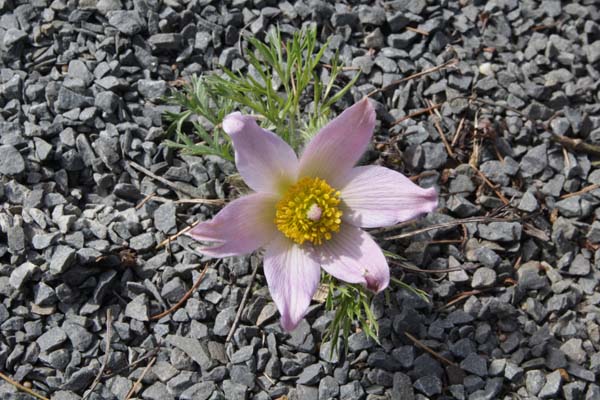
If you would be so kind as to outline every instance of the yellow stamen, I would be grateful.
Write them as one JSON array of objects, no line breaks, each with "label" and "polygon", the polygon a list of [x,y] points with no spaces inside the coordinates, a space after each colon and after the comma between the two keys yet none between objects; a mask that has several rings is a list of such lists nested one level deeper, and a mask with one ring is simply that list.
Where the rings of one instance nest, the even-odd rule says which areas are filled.
[{"label": "yellow stamen", "polygon": [[309,241],[316,245],[320,245],[325,240],[330,240],[333,232],[338,232],[340,227],[342,212],[338,207],[340,202],[340,192],[335,190],[324,179],[305,177],[290,187],[277,204],[275,222],[278,229],[287,237],[299,244]]}]

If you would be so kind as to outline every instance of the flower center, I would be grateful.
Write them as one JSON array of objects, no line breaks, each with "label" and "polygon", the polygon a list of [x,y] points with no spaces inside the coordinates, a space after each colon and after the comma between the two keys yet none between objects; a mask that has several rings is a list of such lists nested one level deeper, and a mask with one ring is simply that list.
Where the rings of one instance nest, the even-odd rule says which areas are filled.
[{"label": "flower center", "polygon": [[342,213],[338,207],[340,202],[340,192],[335,190],[324,179],[305,177],[290,187],[277,204],[275,222],[278,229],[287,237],[299,244],[309,241],[316,245],[320,245],[325,240],[330,240],[333,232],[339,231]]}]

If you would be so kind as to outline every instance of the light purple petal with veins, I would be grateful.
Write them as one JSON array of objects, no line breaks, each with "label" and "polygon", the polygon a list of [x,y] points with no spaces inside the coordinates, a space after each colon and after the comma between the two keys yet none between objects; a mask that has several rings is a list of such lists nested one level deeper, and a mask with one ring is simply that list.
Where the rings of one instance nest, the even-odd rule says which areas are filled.
[{"label": "light purple petal with veins", "polygon": [[376,166],[361,166],[353,169],[347,177],[348,181],[340,188],[343,205],[343,220],[356,226],[368,228],[388,226],[415,218],[424,213],[433,211],[437,206],[437,194],[434,188],[422,188],[400,173],[384,167]]},{"label": "light purple petal with veins", "polygon": [[318,263],[301,247],[282,236],[279,236],[267,246],[264,258],[264,272],[271,295],[281,315],[281,325],[287,331],[293,330],[305,315],[311,300],[318,287],[320,279],[320,268]]},{"label": "light purple petal with veins", "polygon": [[273,239],[278,233],[274,221],[277,198],[271,195],[263,193],[255,193],[240,198],[228,204],[212,219],[197,225],[187,234],[197,240],[205,242],[213,242],[213,246],[204,247],[198,251],[213,257],[223,257],[247,254],[263,246]]},{"label": "light purple petal with veins", "polygon": [[369,289],[375,292],[380,292],[388,286],[390,277],[389,267],[381,249],[368,233],[354,226],[347,224],[342,224],[340,231],[333,235],[333,238],[314,249],[324,270],[338,279],[346,282],[363,284]]},{"label": "light purple petal with veins", "polygon": [[237,112],[227,115],[223,121],[223,130],[231,137],[235,154],[235,163],[240,174],[248,186],[256,192],[280,193],[283,188],[296,180],[298,168],[298,160],[294,151],[283,139],[271,132],[261,128],[252,117]]},{"label": "light purple petal with veins", "polygon": [[320,131],[306,147],[300,159],[300,177],[319,177],[326,180],[332,187],[337,187],[340,181],[358,161],[367,148],[373,133],[376,116],[374,110],[367,97],[343,112],[324,127]]}]

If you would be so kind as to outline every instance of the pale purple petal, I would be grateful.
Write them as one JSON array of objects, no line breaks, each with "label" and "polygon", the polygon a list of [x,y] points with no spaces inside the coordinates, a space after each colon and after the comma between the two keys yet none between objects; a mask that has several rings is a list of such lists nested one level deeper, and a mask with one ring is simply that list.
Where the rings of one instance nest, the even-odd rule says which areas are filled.
[{"label": "pale purple petal", "polygon": [[268,243],[278,233],[274,221],[277,198],[268,194],[260,193],[255,193],[240,198],[227,205],[212,219],[197,225],[187,234],[197,240],[204,242],[210,242],[214,244],[198,250],[207,255],[215,257],[223,257],[239,255],[250,253]]},{"label": "pale purple petal", "polygon": [[358,161],[367,148],[374,130],[376,117],[374,110],[367,97],[346,110],[326,125],[307,146],[300,160],[300,176],[317,177],[324,179],[335,188],[339,181]]},{"label": "pale purple petal", "polygon": [[287,331],[293,330],[305,315],[311,300],[318,287],[320,279],[320,268],[318,263],[301,247],[281,235],[267,246],[264,258],[264,272],[271,295],[281,315],[281,325]]},{"label": "pale purple petal", "polygon": [[357,226],[368,228],[394,225],[400,222],[412,219],[422,214],[433,211],[437,206],[437,194],[434,188],[422,188],[415,184],[402,174],[387,168],[378,166],[361,166],[353,169],[347,177],[348,181],[340,188],[343,205],[342,209],[344,213],[343,217],[345,221]]},{"label": "pale purple petal", "polygon": [[232,139],[237,169],[248,186],[257,192],[280,193],[288,185],[294,182],[297,178],[298,160],[293,150],[283,139],[271,132],[261,128],[252,117],[236,112],[227,116],[223,121],[223,129]]},{"label": "pale purple petal", "polygon": [[375,292],[380,292],[388,286],[390,277],[389,267],[381,249],[368,233],[354,226],[347,224],[342,224],[340,231],[334,234],[332,239],[315,248],[315,251],[324,270],[338,279],[346,282],[363,284],[369,289]]}]

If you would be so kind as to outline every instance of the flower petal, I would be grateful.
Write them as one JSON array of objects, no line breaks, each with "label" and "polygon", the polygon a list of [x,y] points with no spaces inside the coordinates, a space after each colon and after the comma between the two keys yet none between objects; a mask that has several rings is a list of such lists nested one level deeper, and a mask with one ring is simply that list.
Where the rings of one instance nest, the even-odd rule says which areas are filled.
[{"label": "flower petal", "polygon": [[340,179],[356,164],[367,148],[373,133],[376,116],[374,110],[367,97],[343,112],[324,127],[307,146],[300,160],[300,176],[319,177],[326,180],[329,184],[335,187]]},{"label": "flower petal", "polygon": [[378,166],[361,166],[353,169],[348,176],[348,181],[340,188],[343,205],[343,220],[356,226],[368,228],[388,226],[414,218],[424,213],[433,211],[437,206],[437,194],[434,188],[422,188],[415,184],[402,174],[387,168]]},{"label": "flower petal", "polygon": [[320,268],[318,263],[300,246],[280,235],[267,246],[264,258],[264,272],[271,295],[281,315],[281,325],[287,331],[293,330],[305,315],[311,300],[318,287],[320,279]]},{"label": "flower petal", "polygon": [[273,133],[259,127],[254,118],[235,112],[227,116],[223,121],[223,129],[232,139],[237,169],[248,186],[257,192],[280,193],[281,187],[296,180],[298,167],[298,159],[292,148],[282,139]]},{"label": "flower petal", "polygon": [[266,244],[276,235],[277,229],[274,222],[277,197],[262,193],[254,193],[235,200],[226,206],[212,219],[197,225],[187,234],[198,241],[214,242],[215,246],[201,248],[200,252],[213,257],[225,257],[249,253]]},{"label": "flower petal", "polygon": [[375,292],[380,292],[388,286],[390,278],[389,267],[381,249],[368,233],[350,224],[342,224],[340,231],[335,234],[332,239],[315,248],[323,269],[338,279],[350,283],[359,283],[364,285],[369,289]]}]

